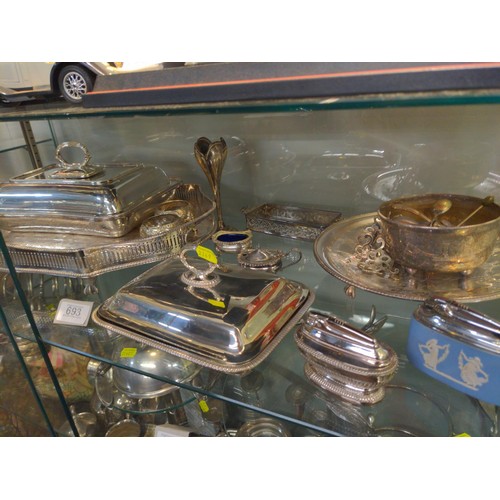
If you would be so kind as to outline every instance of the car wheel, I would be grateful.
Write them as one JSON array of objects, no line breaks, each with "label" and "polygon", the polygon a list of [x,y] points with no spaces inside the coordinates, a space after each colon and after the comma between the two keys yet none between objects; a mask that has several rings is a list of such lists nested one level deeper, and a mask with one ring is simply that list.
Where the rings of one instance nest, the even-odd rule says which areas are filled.
[{"label": "car wheel", "polygon": [[62,69],[58,79],[59,88],[62,95],[68,102],[75,104],[81,104],[84,95],[93,89],[94,77],[87,69],[74,65],[70,65]]}]

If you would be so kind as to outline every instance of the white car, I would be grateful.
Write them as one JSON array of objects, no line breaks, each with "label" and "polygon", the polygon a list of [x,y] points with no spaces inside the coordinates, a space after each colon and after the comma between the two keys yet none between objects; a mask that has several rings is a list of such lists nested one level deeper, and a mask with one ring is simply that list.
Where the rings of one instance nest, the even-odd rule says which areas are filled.
[{"label": "white car", "polygon": [[119,63],[97,62],[0,62],[0,101],[7,102],[25,101],[30,99],[48,96],[61,96],[72,104],[80,104],[84,95],[93,89],[96,77],[101,76],[127,72],[157,70],[176,63]]}]

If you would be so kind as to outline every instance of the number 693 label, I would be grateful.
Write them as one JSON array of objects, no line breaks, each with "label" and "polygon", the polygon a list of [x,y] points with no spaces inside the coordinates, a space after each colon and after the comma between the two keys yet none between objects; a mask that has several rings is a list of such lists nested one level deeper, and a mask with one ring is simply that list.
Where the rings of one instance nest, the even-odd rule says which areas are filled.
[{"label": "number 693 label", "polygon": [[62,299],[59,303],[53,323],[68,325],[87,326],[93,306],[93,302],[83,301],[68,299]]}]

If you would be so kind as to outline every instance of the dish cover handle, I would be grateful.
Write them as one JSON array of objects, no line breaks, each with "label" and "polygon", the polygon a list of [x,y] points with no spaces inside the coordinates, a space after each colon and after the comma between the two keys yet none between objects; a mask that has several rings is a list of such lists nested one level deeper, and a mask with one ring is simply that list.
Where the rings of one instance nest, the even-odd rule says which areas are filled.
[{"label": "dish cover handle", "polygon": [[189,286],[192,286],[196,288],[211,288],[220,282],[220,277],[213,273],[217,267],[217,264],[206,261],[209,265],[204,269],[200,269],[189,263],[186,256],[187,252],[192,251],[196,251],[196,245],[189,245],[184,247],[179,256],[180,260],[187,269],[187,271],[181,275],[182,281]]},{"label": "dish cover handle", "polygon": [[[56,150],[55,157],[56,161],[61,168],[61,169],[51,175],[51,177],[60,178],[71,178],[82,179],[91,177],[102,171],[101,167],[90,166],[89,163],[91,156],[85,145],[75,141],[68,141],[59,144]],[[67,148],[78,148],[83,152],[84,156],[83,161],[70,163],[65,160],[62,155],[62,151]]]}]

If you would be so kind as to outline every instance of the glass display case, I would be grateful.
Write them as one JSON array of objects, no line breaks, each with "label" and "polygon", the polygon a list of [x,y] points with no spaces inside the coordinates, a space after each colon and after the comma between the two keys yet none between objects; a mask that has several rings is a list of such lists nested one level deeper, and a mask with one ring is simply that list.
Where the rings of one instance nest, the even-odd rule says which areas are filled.
[{"label": "glass display case", "polygon": [[[497,405],[471,396],[421,370],[408,359],[408,338],[414,311],[428,296],[441,295],[465,305],[495,322],[499,321],[500,277],[498,238],[489,260],[472,273],[432,276],[411,273],[403,279],[357,266],[359,238],[373,224],[378,208],[384,202],[406,196],[430,193],[500,198],[499,136],[500,92],[493,90],[467,90],[298,99],[98,108],[71,107],[61,101],[0,108],[0,126],[10,130],[22,123],[33,124],[34,145],[43,145],[42,165],[53,164],[57,146],[74,140],[86,146],[96,164],[152,164],[198,195],[197,224],[145,239],[155,245],[176,234],[167,246],[149,247],[134,233],[125,252],[122,237],[90,242],[80,235],[2,230],[2,316],[19,348],[2,344],[8,352],[0,357],[0,387],[8,388],[12,376],[33,384],[35,396],[22,398],[37,429],[22,431],[32,435],[129,436],[203,435],[208,436],[495,436],[499,433]],[[125,287],[156,275],[150,270],[174,262],[188,243],[215,257],[219,268],[238,269],[301,284],[311,293],[307,311],[332,318],[364,342],[374,342],[378,353],[383,345],[397,356],[397,365],[373,399],[358,401],[330,389],[331,376],[315,365],[298,345],[296,332],[308,318],[305,310],[291,322],[266,355],[247,370],[217,370],[221,363],[204,364],[183,355],[183,346],[155,341],[139,330],[125,336],[97,321],[96,310]],[[197,160],[194,146],[200,138],[224,142],[227,147],[218,194]],[[10,138],[0,152],[2,181],[40,167],[29,154],[12,155],[13,147],[26,150],[25,135],[14,146]],[[241,263],[241,250],[222,248],[212,236],[218,228],[215,201],[221,206],[225,230],[232,236],[251,235],[249,246],[261,260],[258,264]],[[92,312],[86,324],[54,322],[64,299],[70,307],[80,302]],[[8,418],[17,418],[17,402],[1,397]],[[355,383],[344,374],[334,381],[345,389]],[[211,308],[224,308],[224,297],[212,296]],[[361,390],[366,392],[371,382],[363,375]],[[9,436],[21,431],[0,426]],[[26,364],[29,377],[25,377],[21,367]],[[314,216],[328,221],[321,226]]]}]

